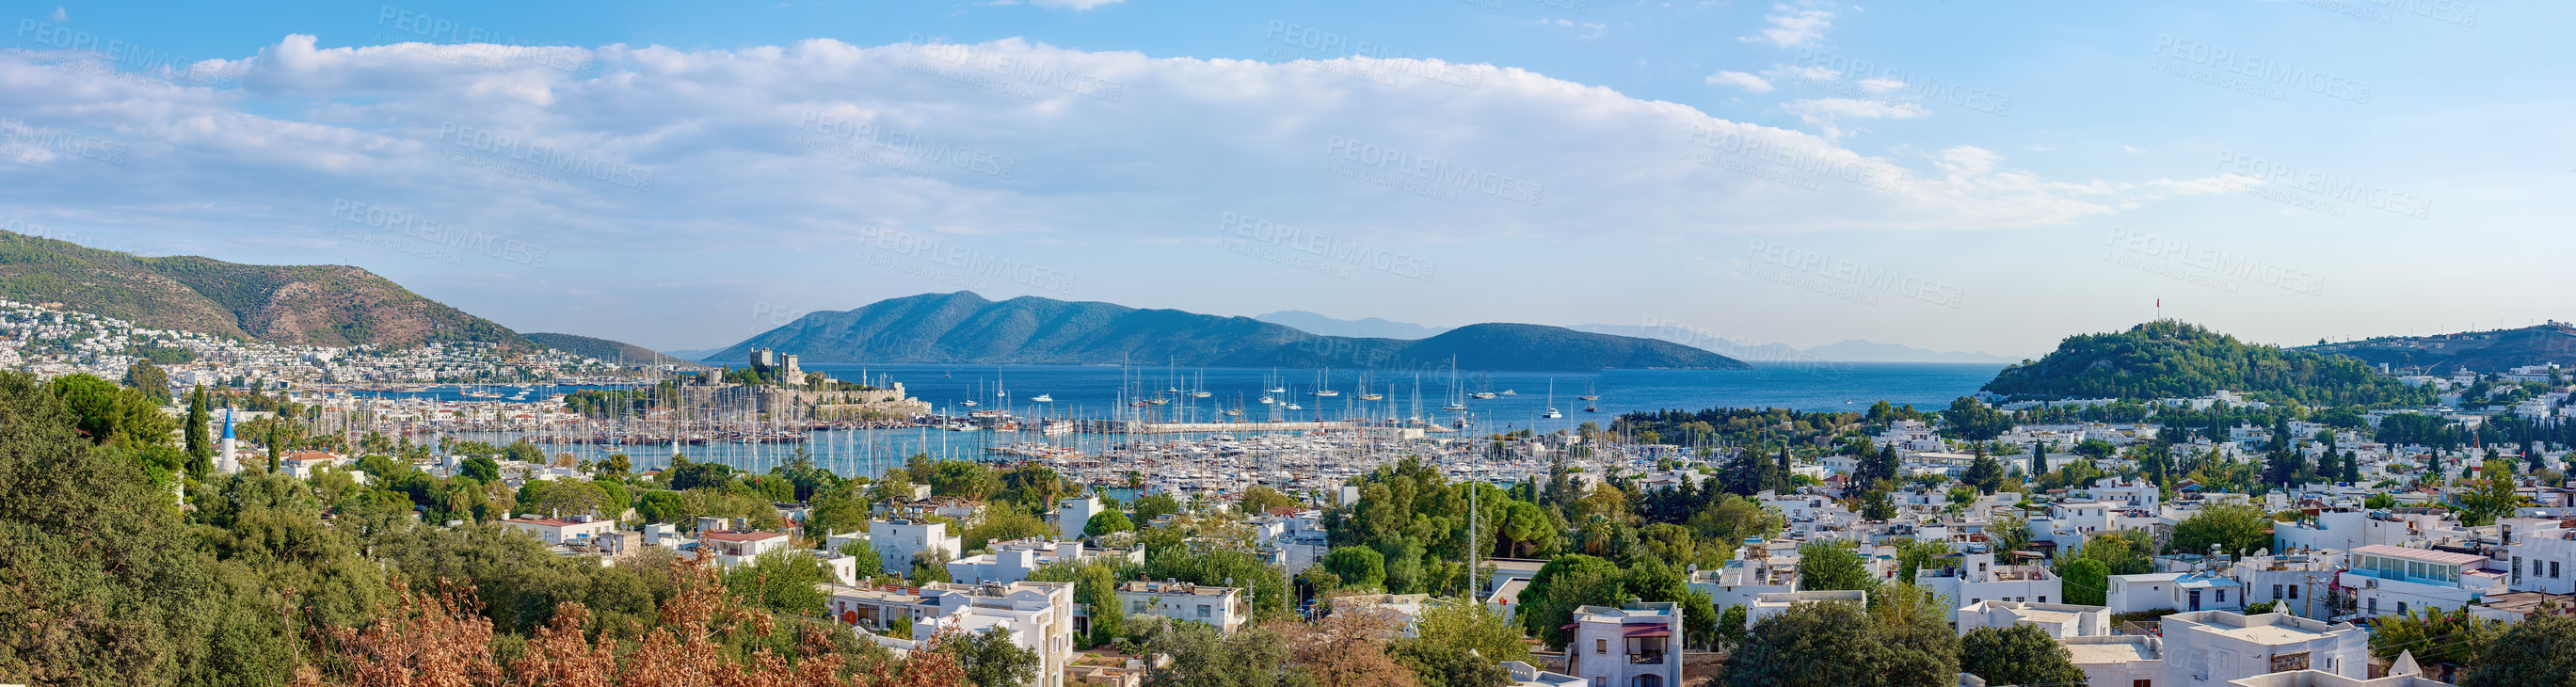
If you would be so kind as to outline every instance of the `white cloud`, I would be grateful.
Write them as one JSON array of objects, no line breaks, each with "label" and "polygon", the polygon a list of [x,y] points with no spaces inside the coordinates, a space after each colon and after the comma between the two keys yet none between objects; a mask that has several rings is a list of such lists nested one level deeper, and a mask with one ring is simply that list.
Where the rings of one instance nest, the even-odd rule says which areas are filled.
[{"label": "white cloud", "polygon": [[49,16],[50,21],[57,22],[64,22],[68,20],[66,9],[62,6],[58,6]]},{"label": "white cloud", "polygon": [[1601,23],[1575,22],[1560,18],[1550,20],[1546,19],[1538,20],[1537,24],[1582,29],[1583,33],[1578,37],[1584,39],[1594,39],[1606,35],[1606,25]]},{"label": "white cloud", "polygon": [[[291,36],[249,58],[221,63],[242,70],[237,91],[141,79],[103,79],[58,53],[0,52],[0,83],[13,83],[11,114],[33,126],[80,132],[123,150],[121,165],[70,155],[0,159],[0,215],[157,232],[213,232],[231,243],[378,249],[336,233],[335,203],[357,202],[555,247],[548,264],[615,266],[640,255],[783,243],[837,251],[876,226],[926,235],[976,236],[1019,249],[1063,239],[1109,246],[1213,241],[1217,218],[1231,212],[1347,235],[1434,242],[1505,237],[1598,237],[1601,226],[1639,237],[1831,229],[1890,230],[2056,225],[2178,192],[2177,182],[2056,181],[2013,168],[1996,154],[1964,146],[1919,159],[1861,154],[1824,135],[1720,119],[1686,106],[1491,65],[1355,58],[1286,64],[1069,50],[1012,39],[972,45],[857,46],[827,39],[728,50],[408,45],[323,49],[311,36]],[[1784,106],[1805,118],[1903,119],[1925,114],[1911,104],[1823,98]],[[1906,183],[1877,188],[1852,179],[1903,178]],[[1782,174],[1815,181],[1783,187]]]},{"label": "white cloud", "polygon": [[1771,14],[1765,16],[1768,27],[1761,30],[1758,36],[1740,37],[1742,41],[1766,43],[1781,47],[1793,47],[1811,44],[1822,38],[1835,15],[1830,9],[1831,5],[1813,0],[1802,0],[1796,5],[1782,3],[1773,5]]},{"label": "white cloud", "polygon": [[1804,65],[1776,65],[1775,67],[1764,71],[1763,75],[1778,79],[1785,79],[1809,81],[1833,81],[1841,78],[1842,72],[1820,66]]},{"label": "white cloud", "polygon": [[1742,72],[1730,71],[1721,71],[1706,78],[1707,83],[1715,85],[1732,85],[1754,93],[1768,93],[1774,91],[1774,86],[1768,81],[1758,76]]},{"label": "white cloud", "polygon": [[1931,113],[1916,103],[1861,100],[1842,98],[1822,98],[1818,99],[1802,99],[1782,106],[1783,110],[1793,114],[1878,119],[1907,119],[1921,117]]},{"label": "white cloud", "polygon": [[1903,88],[1905,84],[1900,80],[1882,77],[1863,79],[1859,83],[1864,89],[1873,93],[1887,93]]},{"label": "white cloud", "polygon": [[1053,9],[1071,9],[1077,11],[1087,11],[1101,6],[1120,3],[1124,0],[1032,0],[1033,5]]},{"label": "white cloud", "polygon": [[2144,152],[2142,150],[2136,147],[2127,145],[2121,145],[2122,148],[2125,152],[2134,153]]}]

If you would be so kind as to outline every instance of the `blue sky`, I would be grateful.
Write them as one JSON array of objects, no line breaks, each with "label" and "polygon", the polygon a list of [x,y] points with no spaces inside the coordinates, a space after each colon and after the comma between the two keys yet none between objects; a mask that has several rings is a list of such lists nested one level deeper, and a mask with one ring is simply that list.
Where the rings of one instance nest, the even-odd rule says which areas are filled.
[{"label": "blue sky", "polygon": [[1850,338],[2031,356],[2068,334],[2121,328],[2163,312],[2266,343],[2515,326],[2569,314],[2568,190],[2576,175],[2562,4],[2368,0],[2196,3],[1925,2],[1901,4],[1476,0],[1309,3],[1054,0],[988,3],[16,3],[0,11],[0,227],[151,255],[199,254],[243,262],[356,264],[511,328],[599,335],[666,349],[722,346],[811,310],[852,308],[885,297],[961,289],[1245,315],[1288,309],[1450,326],[1483,321],[1680,326],[1730,340],[1816,345]]}]

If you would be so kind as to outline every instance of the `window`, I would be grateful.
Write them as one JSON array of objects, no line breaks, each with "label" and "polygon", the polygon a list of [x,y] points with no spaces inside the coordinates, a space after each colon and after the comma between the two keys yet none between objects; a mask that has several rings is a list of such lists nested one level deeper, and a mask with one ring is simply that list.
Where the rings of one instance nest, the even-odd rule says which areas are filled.
[{"label": "window", "polygon": [[1142,601],[1135,601],[1132,605],[1131,613],[1142,614],[1148,612],[1148,606],[1146,602]]},{"label": "window", "polygon": [[2271,588],[2272,593],[2272,597],[2276,599],[2283,598],[2283,586],[2279,584],[2273,584]]},{"label": "window", "polygon": [[2407,602],[2399,601],[2396,605],[2396,612],[2401,615],[2407,614],[2408,610]]},{"label": "window", "polygon": [[2299,599],[2300,585],[2293,584],[2288,587],[2288,598],[2294,600]]},{"label": "window", "polygon": [[2219,603],[2223,603],[2226,601],[2224,589],[2216,590],[2215,600]]},{"label": "window", "polygon": [[2041,595],[2037,598],[2039,603],[2048,603],[2047,595]]},{"label": "window", "polygon": [[2132,687],[2152,687],[2152,680],[2146,679],[2137,679],[2132,681]]},{"label": "window", "polygon": [[1596,639],[1596,654],[1606,654],[1606,639]]},{"label": "window", "polygon": [[2560,579],[2560,563],[2552,560],[2549,564],[2549,577],[2553,579]]},{"label": "window", "polygon": [[1196,616],[1200,618],[1207,618],[1211,616],[1211,607],[1206,604],[1201,604],[1196,606]]},{"label": "window", "polygon": [[2374,616],[2378,615],[2378,600],[2375,596],[2366,600],[2366,605],[2368,614]]}]

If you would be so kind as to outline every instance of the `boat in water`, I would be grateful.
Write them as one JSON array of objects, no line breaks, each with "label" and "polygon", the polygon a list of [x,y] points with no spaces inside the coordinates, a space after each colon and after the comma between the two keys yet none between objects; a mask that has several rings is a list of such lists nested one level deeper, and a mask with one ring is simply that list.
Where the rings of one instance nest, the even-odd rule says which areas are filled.
[{"label": "boat in water", "polygon": [[1050,394],[1040,394],[1030,398],[1029,401],[1040,403],[1052,403],[1054,400]]}]

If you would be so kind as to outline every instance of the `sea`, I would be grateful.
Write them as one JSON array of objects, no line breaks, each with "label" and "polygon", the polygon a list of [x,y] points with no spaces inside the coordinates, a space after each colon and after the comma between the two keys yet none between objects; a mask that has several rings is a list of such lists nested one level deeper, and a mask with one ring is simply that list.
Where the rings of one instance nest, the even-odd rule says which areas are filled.
[{"label": "sea", "polygon": [[[1587,422],[1606,427],[1621,413],[1670,409],[1698,410],[1716,407],[1784,408],[1815,412],[1864,411],[1879,399],[1932,411],[1977,390],[2004,366],[1995,364],[1863,363],[1806,362],[1796,366],[1737,370],[1618,369],[1589,372],[1484,372],[1148,367],[1061,365],[807,364],[802,369],[881,386],[901,383],[909,396],[930,403],[939,415],[962,416],[973,410],[1002,410],[1029,419],[1141,419],[1152,422],[1225,422],[1222,410],[1243,410],[1241,421],[1296,421],[1428,417],[1449,425],[1459,414],[1439,410],[1465,394],[1489,391],[1495,399],[1464,399],[1475,433],[1572,430]],[[1096,452],[1132,440],[1124,435],[957,432],[908,427],[904,429],[816,431],[802,447],[811,459],[845,476],[872,476],[916,453],[963,459],[999,459],[990,447],[1041,442]],[[789,458],[798,446],[775,444],[706,444],[679,447],[691,460],[719,462],[759,473]],[[666,466],[670,449],[638,446],[550,445],[547,450],[590,460],[624,452],[639,470]],[[509,433],[456,433],[452,437],[503,443],[520,437]],[[1139,396],[1173,398],[1167,405],[1139,410],[1127,402]],[[433,390],[418,395],[454,399],[455,391]],[[1364,391],[1385,397],[1375,403],[1358,400]],[[1158,435],[1157,439],[1189,439],[1199,435]],[[1337,396],[1315,396],[1317,389],[1338,391]],[[1551,406],[1563,417],[1543,417]]]}]

